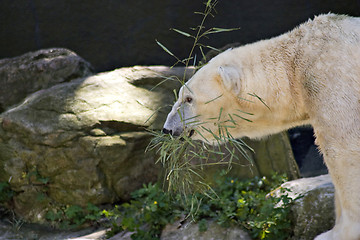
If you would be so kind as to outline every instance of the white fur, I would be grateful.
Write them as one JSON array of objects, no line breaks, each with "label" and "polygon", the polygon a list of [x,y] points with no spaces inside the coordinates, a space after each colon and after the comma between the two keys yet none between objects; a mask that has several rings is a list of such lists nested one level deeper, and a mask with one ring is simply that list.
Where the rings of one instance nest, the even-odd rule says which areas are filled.
[{"label": "white fur", "polygon": [[[195,74],[180,91],[177,107],[181,106],[201,123],[203,128],[185,122],[185,129],[196,128],[201,134],[194,134],[194,139],[214,139],[204,128],[217,132],[218,124],[233,115],[234,127],[228,129],[234,137],[248,136],[254,138],[258,138],[296,126],[310,123],[314,127],[317,143],[324,157],[336,189],[336,226],[330,231],[318,236],[316,240],[360,240],[360,19],[341,15],[328,14],[320,16],[301,25],[297,28],[281,36],[247,45],[224,52],[213,59]],[[168,117],[164,127],[173,126],[174,117]],[[184,102],[185,96],[193,98],[191,103]],[[252,121],[244,121],[241,117]]]},{"label": "white fur", "polygon": [[235,67],[229,66],[221,66],[218,68],[218,72],[223,81],[223,83],[225,87],[228,91],[232,91],[236,94],[238,94],[240,93],[241,85],[240,76],[241,78],[240,70]]}]

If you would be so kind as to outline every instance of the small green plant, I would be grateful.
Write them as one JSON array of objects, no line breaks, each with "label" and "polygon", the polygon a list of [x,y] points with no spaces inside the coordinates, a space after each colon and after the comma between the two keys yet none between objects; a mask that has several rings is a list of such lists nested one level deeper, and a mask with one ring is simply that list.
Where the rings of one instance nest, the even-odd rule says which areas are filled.
[{"label": "small green plant", "polygon": [[[195,220],[206,218],[213,218],[221,225],[226,227],[232,224],[240,225],[249,232],[254,239],[274,239],[278,240],[285,239],[290,235],[291,223],[287,217],[290,209],[289,206],[292,201],[285,192],[279,197],[271,197],[267,196],[270,191],[278,185],[284,182],[286,178],[282,176],[273,175],[272,179],[255,177],[254,179],[240,181],[237,179],[227,177],[217,179],[216,191],[218,197],[214,196],[211,198],[203,198],[197,209],[196,215],[194,215]],[[280,207],[280,203],[284,204]]]},{"label": "small green plant", "polygon": [[14,193],[11,189],[9,183],[7,182],[0,182],[0,203],[3,203],[7,202],[13,197]]},{"label": "small green plant", "polygon": [[286,239],[291,233],[291,223],[288,217],[289,210],[292,201],[285,192],[279,197],[272,197],[267,195],[271,190],[277,187],[287,179],[282,176],[276,175],[270,179],[257,177],[253,179],[241,181],[237,179],[222,176],[217,178],[217,183],[213,190],[209,190],[205,195],[198,193],[194,195],[188,195],[186,200],[182,201],[183,198],[179,195],[175,196],[165,192],[156,184],[144,185],[142,189],[135,191],[132,195],[132,199],[130,203],[125,203],[112,210],[103,211],[103,215],[107,218],[112,220],[112,224],[111,229],[108,233],[108,237],[125,230],[133,232],[132,239],[159,239],[162,230],[165,225],[174,221],[182,216],[186,216],[190,220],[198,222],[199,226],[199,231],[207,231],[207,219],[215,220],[219,224],[224,227],[235,225],[239,226],[249,232],[254,239],[273,239],[279,240]]},{"label": "small green plant", "polygon": [[27,177],[29,181],[33,184],[37,185],[38,184],[45,185],[49,183],[49,178],[45,177],[44,177],[39,173],[38,169],[34,166],[34,167],[28,174],[27,172]]},{"label": "small green plant", "polygon": [[92,223],[100,219],[101,215],[100,209],[94,205],[89,203],[86,208],[81,207],[76,205],[71,205],[63,206],[57,210],[53,209],[48,211],[45,217],[54,226],[63,229],[70,229],[79,227],[86,223]]},{"label": "small green plant", "polygon": [[[103,210],[103,216],[113,219],[112,230],[106,235],[110,236],[114,234],[118,231],[126,230],[132,232],[136,232],[132,235],[132,239],[144,240],[159,239],[161,231],[166,224],[173,221],[180,214],[178,202],[173,200],[170,196],[162,191],[157,184],[151,184],[151,183],[132,193],[132,199],[130,203],[125,203],[120,206],[116,206],[114,210],[108,211]],[[122,223],[118,226],[115,222],[120,217]]]}]

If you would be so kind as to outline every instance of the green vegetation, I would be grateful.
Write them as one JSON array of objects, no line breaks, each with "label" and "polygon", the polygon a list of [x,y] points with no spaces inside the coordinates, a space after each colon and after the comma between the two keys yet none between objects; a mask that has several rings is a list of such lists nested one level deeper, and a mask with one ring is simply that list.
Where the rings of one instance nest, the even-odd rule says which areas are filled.
[{"label": "green vegetation", "polygon": [[162,230],[165,225],[174,221],[182,218],[197,222],[201,232],[207,230],[207,220],[211,219],[214,220],[223,227],[228,227],[232,225],[237,225],[249,232],[254,239],[274,239],[279,240],[287,238],[291,232],[291,223],[288,219],[289,208],[292,200],[285,194],[279,197],[266,196],[270,191],[278,186],[286,180],[283,176],[279,176],[275,175],[272,179],[262,178],[257,178],[241,181],[237,179],[222,176],[218,178],[216,186],[205,195],[199,193],[192,195],[188,195],[185,199],[180,195],[171,195],[162,191],[158,184],[143,185],[143,188],[136,191],[132,194],[132,199],[130,203],[124,203],[113,210],[103,211],[104,216],[112,220],[112,228],[108,233],[108,237],[125,230],[133,232],[132,239],[159,239]]},{"label": "green vegetation", "polygon": [[[104,216],[112,220],[112,229],[107,234],[109,237],[119,232],[126,230],[131,232],[136,231],[131,238],[136,239],[158,239],[162,230],[165,225],[180,216],[180,206],[178,201],[171,198],[169,194],[167,194],[159,188],[158,184],[153,185],[151,183],[132,193],[132,199],[130,203],[125,203],[119,206],[115,206],[115,209],[107,211],[103,211]],[[120,220],[121,224],[117,224],[117,220]]]},{"label": "green vegetation", "polygon": [[71,229],[80,227],[87,223],[93,223],[101,218],[101,212],[99,208],[94,205],[89,203],[86,208],[81,207],[76,205],[71,205],[63,206],[57,210],[53,209],[48,211],[45,217],[53,226],[58,228],[65,229]]}]

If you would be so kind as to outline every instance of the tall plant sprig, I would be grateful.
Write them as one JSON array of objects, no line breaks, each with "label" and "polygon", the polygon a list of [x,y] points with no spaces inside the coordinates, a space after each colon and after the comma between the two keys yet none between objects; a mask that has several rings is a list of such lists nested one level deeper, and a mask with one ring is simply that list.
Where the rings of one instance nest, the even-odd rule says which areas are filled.
[{"label": "tall plant sprig", "polygon": [[[236,125],[231,114],[229,119],[223,119],[221,111],[217,117],[218,134],[213,133],[212,131],[203,127],[204,122],[196,122],[196,119],[182,119],[183,123],[186,121],[191,121],[193,125],[197,125],[202,128],[211,133],[219,144],[226,142],[230,143],[225,148],[226,152],[225,154],[219,146],[213,146],[207,145],[198,141],[194,141],[189,137],[185,135],[180,138],[175,138],[170,135],[161,133],[154,131],[150,131],[153,137],[146,151],[156,150],[159,155],[157,162],[162,164],[165,169],[164,185],[171,191],[179,192],[185,195],[192,191],[206,193],[210,187],[205,182],[200,172],[207,166],[218,165],[227,165],[229,171],[234,163],[234,160],[240,160],[235,152],[237,151],[252,163],[245,149],[251,149],[241,140],[234,139],[228,130]],[[216,12],[215,8],[218,3],[218,0],[209,0],[205,3],[205,8],[203,12],[194,12],[202,16],[200,24],[194,28],[189,28],[194,32],[190,33],[175,28],[169,29],[183,36],[193,39],[193,44],[189,51],[189,55],[184,59],[180,59],[163,44],[156,40],[156,43],[168,54],[176,59],[174,66],[180,63],[185,66],[184,73],[182,79],[177,79],[184,87],[188,68],[191,62],[193,60],[193,66],[196,67],[196,58],[195,51],[197,47],[200,51],[203,59],[207,61],[206,56],[204,53],[204,48],[221,51],[211,46],[202,44],[201,40],[212,34],[237,30],[239,28],[233,28],[229,29],[212,27],[207,29],[205,27],[205,22],[209,17],[213,17]],[[201,135],[201,131],[196,132]],[[174,92],[176,100],[176,92]],[[208,140],[204,138],[205,142]]]},{"label": "tall plant sprig", "polygon": [[217,33],[234,31],[240,28],[229,28],[231,29],[213,27],[208,29],[205,28],[205,23],[209,16],[214,17],[213,12],[217,12],[215,8],[218,3],[218,0],[208,0],[205,4],[205,10],[202,12],[196,12],[194,13],[203,16],[199,25],[194,28],[190,28],[196,33],[193,34],[174,28],[169,29],[183,36],[193,39],[193,43],[190,50],[187,58],[183,59],[179,58],[174,54],[163,44],[156,40],[156,43],[166,52],[177,60],[174,66],[180,63],[185,64],[185,69],[182,80],[180,79],[182,85],[184,85],[186,78],[187,69],[190,65],[190,61],[193,60],[193,66],[196,67],[196,55],[193,54],[197,46],[198,47],[203,57],[206,61],[206,56],[203,48],[208,48],[220,52],[220,50],[214,47],[200,43],[200,40],[207,36],[211,34]]}]

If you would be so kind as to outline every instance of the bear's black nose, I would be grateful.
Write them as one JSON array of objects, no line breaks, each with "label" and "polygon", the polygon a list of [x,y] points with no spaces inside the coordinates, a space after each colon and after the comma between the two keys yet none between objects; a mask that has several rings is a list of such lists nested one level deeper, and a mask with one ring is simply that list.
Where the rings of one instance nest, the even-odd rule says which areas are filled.
[{"label": "bear's black nose", "polygon": [[169,130],[165,128],[163,128],[162,131],[164,134],[168,134],[172,135],[172,130]]}]

